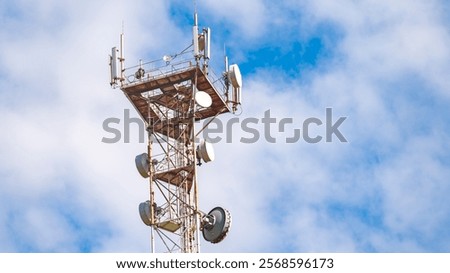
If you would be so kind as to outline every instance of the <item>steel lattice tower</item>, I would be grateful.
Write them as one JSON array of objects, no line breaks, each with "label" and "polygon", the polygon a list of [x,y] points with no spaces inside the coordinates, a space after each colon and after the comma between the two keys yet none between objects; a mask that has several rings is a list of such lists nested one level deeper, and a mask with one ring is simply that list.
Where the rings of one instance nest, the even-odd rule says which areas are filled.
[{"label": "steel lattice tower", "polygon": [[[114,88],[120,88],[146,124],[148,135],[147,152],[136,157],[136,165],[140,174],[149,180],[149,200],[139,205],[140,216],[144,223],[151,227],[151,252],[200,252],[200,232],[207,241],[218,243],[225,237],[231,224],[231,216],[227,210],[217,207],[206,214],[199,209],[199,196],[197,172],[202,162],[213,161],[214,155],[211,144],[204,140],[198,141],[198,135],[206,128],[209,123],[196,132],[196,125],[198,121],[207,119],[211,120],[224,113],[235,112],[240,102],[240,89],[242,82],[238,65],[228,66],[226,57],[225,72],[216,76],[209,67],[210,53],[210,28],[205,28],[199,34],[196,14],[193,29],[193,44],[178,54],[165,56],[159,60],[143,63],[133,67],[125,68],[123,52],[123,35],[122,33],[120,50],[114,47],[110,56],[111,84]],[[233,92],[228,92],[231,86]]]}]

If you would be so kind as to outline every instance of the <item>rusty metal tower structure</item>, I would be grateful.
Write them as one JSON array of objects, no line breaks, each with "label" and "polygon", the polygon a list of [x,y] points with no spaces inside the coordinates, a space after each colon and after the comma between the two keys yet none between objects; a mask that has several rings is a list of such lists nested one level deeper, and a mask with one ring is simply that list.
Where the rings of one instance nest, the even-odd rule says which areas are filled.
[{"label": "rusty metal tower structure", "polygon": [[[110,57],[111,87],[120,88],[145,123],[148,134],[147,151],[135,157],[136,168],[142,177],[148,179],[149,187],[148,200],[139,204],[139,213],[142,220],[151,229],[150,242],[152,252],[178,252],[191,253],[200,252],[200,234],[207,241],[214,243],[221,242],[228,232],[231,224],[231,214],[225,209],[217,207],[206,213],[199,209],[199,183],[197,174],[201,164],[214,160],[214,152],[210,143],[206,140],[198,140],[198,136],[208,125],[211,120],[222,114],[236,111],[241,102],[242,78],[238,66],[234,64],[229,66],[227,57],[225,57],[225,71],[217,76],[209,66],[211,46],[211,30],[204,27],[200,32],[196,13],[192,30],[192,44],[179,53],[165,56],[157,60],[146,62],[141,61],[136,66],[126,67],[123,48],[124,38],[122,33],[120,37],[120,48],[113,47]],[[203,128],[197,129],[198,121],[208,119]]]}]

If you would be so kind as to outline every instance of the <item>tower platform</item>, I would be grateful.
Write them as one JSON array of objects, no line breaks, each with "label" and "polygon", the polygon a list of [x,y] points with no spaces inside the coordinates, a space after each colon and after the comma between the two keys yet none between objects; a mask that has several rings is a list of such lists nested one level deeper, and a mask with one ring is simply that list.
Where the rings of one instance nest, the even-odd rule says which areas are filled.
[{"label": "tower platform", "polygon": [[[143,120],[153,127],[153,131],[164,135],[171,138],[178,139],[183,132],[179,124],[186,123],[195,115],[196,120],[200,120],[215,116],[222,113],[230,112],[225,96],[221,94],[217,87],[214,85],[209,76],[204,73],[204,71],[197,66],[188,64],[186,67],[176,69],[171,72],[167,72],[162,75],[153,75],[149,73],[142,78],[133,82],[122,85],[121,89],[133,105]],[[193,108],[191,104],[194,100],[192,98],[192,86],[196,84],[197,90],[206,92],[212,98],[212,106],[205,108],[198,106],[195,114],[191,110]]]}]

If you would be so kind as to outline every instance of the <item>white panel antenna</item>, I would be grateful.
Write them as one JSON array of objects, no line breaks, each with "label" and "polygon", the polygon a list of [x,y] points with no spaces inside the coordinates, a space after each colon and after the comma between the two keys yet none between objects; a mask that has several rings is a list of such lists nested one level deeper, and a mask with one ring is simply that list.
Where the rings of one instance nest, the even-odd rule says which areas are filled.
[{"label": "white panel antenna", "polygon": [[193,39],[194,55],[196,57],[198,57],[199,53],[199,43],[198,34],[198,30],[197,26],[194,26],[193,29]]},{"label": "white panel antenna", "polygon": [[118,59],[118,49],[115,47],[113,47],[112,50],[110,57],[110,64],[111,80],[110,84],[112,85],[117,84],[117,80],[119,79],[118,68],[119,68]]},{"label": "white panel antenna", "polygon": [[195,14],[194,17],[193,35],[193,42],[194,56],[197,57],[198,57],[199,53],[199,40],[198,31],[197,18],[197,14]]},{"label": "white panel antenna", "polygon": [[211,45],[211,32],[210,28],[206,28],[205,30],[204,28],[204,35],[205,45],[204,54],[204,58],[208,60],[210,59]]},{"label": "white panel antenna", "polygon": [[241,104],[241,88],[235,88],[234,91],[234,100],[236,103],[237,104]]},{"label": "white panel antenna", "polygon": [[204,51],[205,49],[205,31],[202,31],[204,32],[200,35],[199,36],[199,51]]},{"label": "white panel antenna", "polygon": [[123,51],[124,45],[124,36],[123,32],[120,36],[120,52],[117,47],[113,47],[111,51],[110,60],[110,78],[111,76],[110,85],[116,87],[117,87],[119,81],[123,82],[124,80],[124,63],[125,59],[123,55],[124,49]]}]

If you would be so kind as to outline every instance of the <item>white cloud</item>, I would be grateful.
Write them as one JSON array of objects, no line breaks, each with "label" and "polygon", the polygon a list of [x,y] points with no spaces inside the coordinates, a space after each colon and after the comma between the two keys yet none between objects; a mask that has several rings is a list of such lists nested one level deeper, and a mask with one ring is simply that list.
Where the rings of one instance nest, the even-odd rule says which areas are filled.
[{"label": "white cloud", "polygon": [[[325,72],[311,73],[310,85],[286,85],[268,73],[246,84],[244,99],[251,96],[251,101],[246,101],[246,115],[260,117],[269,106],[273,112],[295,117],[319,115],[317,109],[332,106],[337,113],[349,116],[344,130],[351,143],[342,145],[313,145],[309,147],[284,145],[256,144],[250,154],[246,148],[238,148],[239,152],[230,160],[246,162],[247,172],[236,171],[243,176],[241,184],[249,181],[263,181],[266,195],[248,190],[254,202],[265,203],[270,211],[294,223],[303,228],[298,233],[298,243],[294,249],[302,251],[411,251],[445,251],[443,244],[434,244],[433,231],[448,240],[448,233],[442,234],[441,226],[448,222],[447,211],[442,209],[444,196],[448,191],[445,185],[446,172],[438,158],[446,155],[437,155],[432,147],[425,145],[418,154],[421,159],[412,165],[411,159],[416,153],[409,151],[410,147],[422,146],[415,142],[416,134],[424,134],[424,143],[443,143],[436,131],[449,129],[443,123],[446,118],[442,115],[436,116],[433,111],[447,111],[439,103],[435,109],[432,103],[441,100],[447,101],[449,88],[445,83],[449,51],[444,47],[449,37],[434,6],[408,3],[408,8],[376,2],[358,4],[347,2],[335,7],[329,7],[335,2],[315,3],[313,8],[305,6],[316,15],[316,24],[330,20],[344,31],[344,36],[336,43],[338,62],[331,62]],[[316,206],[326,208],[336,203],[354,208],[342,219],[335,219],[330,211],[320,210],[304,215],[298,211],[270,209],[273,204],[286,202],[286,197],[288,205],[281,206],[289,208]],[[292,227],[279,220],[278,241],[289,240],[283,235]],[[354,214],[362,208],[370,214],[363,217]],[[262,209],[260,218],[266,217],[267,210]],[[326,224],[316,223],[321,217],[326,220]],[[360,225],[359,232],[355,231],[353,223]],[[372,216],[378,223],[371,227]],[[435,213],[424,213],[432,210],[440,210]],[[427,128],[435,129],[427,132]]]}]

